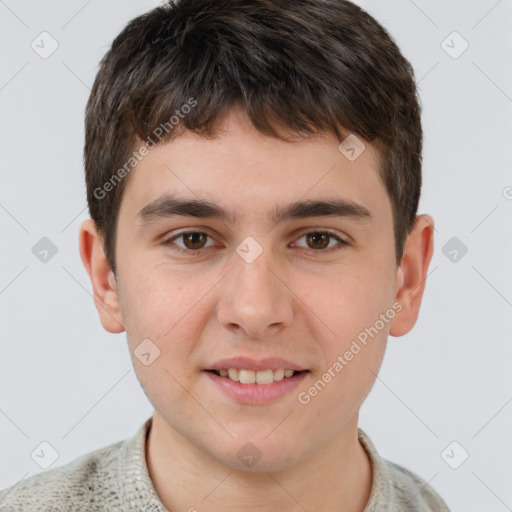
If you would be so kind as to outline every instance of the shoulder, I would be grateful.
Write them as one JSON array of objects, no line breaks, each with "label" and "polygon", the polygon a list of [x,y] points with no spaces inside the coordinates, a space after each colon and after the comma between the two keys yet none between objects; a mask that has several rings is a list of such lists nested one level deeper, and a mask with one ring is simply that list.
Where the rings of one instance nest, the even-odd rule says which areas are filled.
[{"label": "shoulder", "polygon": [[65,465],[47,470],[27,478],[8,488],[0,490],[0,512],[20,512],[29,510],[33,512],[56,512],[74,510],[101,511],[109,509],[104,505],[116,499],[116,493],[112,491],[117,487],[117,477],[119,452],[124,440],[108,446],[81,456]]},{"label": "shoulder", "polygon": [[388,467],[396,498],[396,502],[401,506],[405,507],[409,510],[413,510],[419,512],[449,512],[447,505],[437,492],[421,477],[409,470],[391,461],[384,460]]},{"label": "shoulder", "polygon": [[394,512],[407,510],[409,512],[450,512],[446,504],[437,492],[421,477],[409,470],[380,456],[373,443],[364,431],[358,428],[358,436],[370,459],[373,473],[371,494],[365,512]]}]

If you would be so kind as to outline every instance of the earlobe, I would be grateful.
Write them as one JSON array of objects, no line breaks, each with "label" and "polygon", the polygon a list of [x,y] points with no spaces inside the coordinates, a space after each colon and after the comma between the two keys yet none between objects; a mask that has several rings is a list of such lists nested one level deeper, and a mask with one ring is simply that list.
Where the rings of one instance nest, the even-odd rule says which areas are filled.
[{"label": "earlobe", "polygon": [[389,334],[396,337],[402,336],[410,331],[417,321],[422,298],[426,283],[426,279],[433,252],[433,244],[434,222],[430,215],[424,214],[417,217],[414,228],[407,238],[401,263],[397,271],[396,282],[396,292],[395,301],[401,305],[401,310],[391,322]]},{"label": "earlobe", "polygon": [[87,219],[82,224],[80,228],[79,237],[80,254],[83,263],[90,278],[93,289],[94,302],[99,314],[102,325],[108,332],[115,333],[119,333],[125,330],[120,308],[117,286],[115,279],[104,253],[101,239],[93,219]]}]

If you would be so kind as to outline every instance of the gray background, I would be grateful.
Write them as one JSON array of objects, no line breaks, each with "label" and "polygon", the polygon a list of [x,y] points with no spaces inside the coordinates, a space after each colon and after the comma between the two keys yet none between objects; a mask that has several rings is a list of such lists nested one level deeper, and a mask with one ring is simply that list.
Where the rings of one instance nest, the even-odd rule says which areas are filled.
[{"label": "gray background", "polygon": [[[436,221],[435,247],[419,321],[407,336],[390,339],[381,373],[361,412],[360,426],[370,435],[382,456],[415,471],[434,486],[454,511],[503,511],[512,509],[512,371],[512,282],[510,266],[512,259],[512,175],[511,171],[512,73],[512,1],[375,0],[358,2],[389,30],[415,69],[422,101],[425,137],[423,190],[419,213],[430,213]],[[84,107],[101,57],[127,21],[159,4],[148,0],[56,0],[48,1],[0,0],[0,142],[1,146],[0,203],[0,230],[2,237],[0,256],[0,489],[43,470],[30,455],[45,440],[58,451],[53,467],[64,464],[83,454],[131,436],[152,411],[132,369],[124,333],[113,335],[103,331],[93,303],[90,283],[78,253],[78,227],[87,216],[82,161]],[[45,264],[35,257],[31,249],[44,236],[59,249]],[[59,46],[46,60],[30,47],[33,40],[41,48],[42,31],[47,31]],[[51,50],[51,40],[46,38],[43,49]],[[466,450],[470,457],[455,470],[461,461]],[[465,40],[470,46],[460,55]],[[461,243],[469,250],[463,256]]]}]

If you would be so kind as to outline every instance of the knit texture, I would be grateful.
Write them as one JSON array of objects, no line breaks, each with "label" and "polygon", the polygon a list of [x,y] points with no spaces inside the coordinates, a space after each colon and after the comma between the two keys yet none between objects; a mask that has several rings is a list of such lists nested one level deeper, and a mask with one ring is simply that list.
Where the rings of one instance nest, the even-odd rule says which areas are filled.
[{"label": "knit texture", "polygon": [[[169,512],[160,501],[150,478],[145,457],[145,444],[152,420],[151,416],[142,425],[133,437],[86,454],[65,465],[47,470],[32,476],[0,492],[0,512]],[[372,490],[364,512],[449,512],[448,507],[438,494],[421,478],[405,468],[380,458],[370,438],[359,428],[358,436],[371,461],[373,472]]]}]

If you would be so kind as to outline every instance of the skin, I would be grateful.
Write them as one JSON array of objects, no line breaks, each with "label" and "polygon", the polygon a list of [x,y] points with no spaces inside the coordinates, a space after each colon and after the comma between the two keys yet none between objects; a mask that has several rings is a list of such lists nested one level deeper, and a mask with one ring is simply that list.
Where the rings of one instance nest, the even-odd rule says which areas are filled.
[{"label": "skin", "polygon": [[[232,109],[225,118],[216,137],[210,140],[188,133],[154,148],[130,174],[120,208],[116,250],[117,274],[114,278],[105,257],[100,237],[92,220],[83,221],[80,231],[80,255],[92,282],[96,306],[104,329],[115,334],[126,330],[131,357],[138,379],[155,410],[146,451],[149,472],[161,501],[170,510],[226,511],[243,510],[363,511],[370,495],[373,468],[357,437],[358,411],[374,383],[384,355],[388,335],[401,336],[410,331],[417,319],[433,248],[433,217],[421,214],[407,240],[400,267],[395,263],[391,202],[377,173],[378,155],[371,144],[353,163],[338,151],[339,141],[327,134],[286,142],[257,133],[242,111]],[[298,389],[267,405],[242,405],[220,392],[201,371],[217,359],[241,355],[256,359],[277,355],[310,370]],[[237,212],[241,218],[235,225],[216,219],[181,217],[161,219],[143,229],[137,226],[137,212],[166,191],[187,197],[208,199]],[[325,217],[287,220],[274,225],[266,217],[272,207],[301,199],[347,198],[367,206],[373,217],[368,223],[348,218]],[[297,394],[308,389],[350,346],[354,338],[398,302],[403,309],[306,405],[299,403]],[[185,229],[208,234],[201,256],[177,254],[164,241]],[[330,231],[351,244],[324,253],[298,230],[304,228]],[[160,348],[160,356],[147,367],[134,356],[133,351],[147,337]],[[250,265],[236,253],[236,247],[249,235],[261,245],[263,253]],[[249,441],[261,451],[261,459],[250,469],[239,460],[236,453]],[[181,248],[198,248],[180,236],[173,241]],[[328,247],[339,246],[333,237]]]}]

